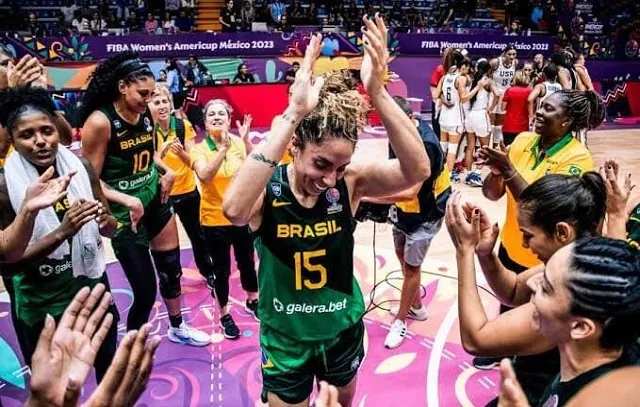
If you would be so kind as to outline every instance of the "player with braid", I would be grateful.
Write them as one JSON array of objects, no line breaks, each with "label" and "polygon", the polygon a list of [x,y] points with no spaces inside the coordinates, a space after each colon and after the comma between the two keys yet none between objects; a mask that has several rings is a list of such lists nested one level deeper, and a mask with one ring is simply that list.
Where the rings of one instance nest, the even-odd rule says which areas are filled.
[{"label": "player with braid", "polygon": [[[223,202],[224,214],[236,225],[249,225],[256,235],[256,246],[260,259],[259,274],[263,391],[263,400],[271,406],[308,406],[315,379],[327,381],[338,388],[340,405],[350,407],[355,393],[358,370],[364,354],[364,301],[354,274],[353,262],[355,214],[362,197],[380,197],[404,191],[430,177],[430,163],[415,125],[383,87],[388,60],[387,43],[387,27],[377,14],[374,19],[363,16],[364,56],[361,71],[362,82],[387,131],[396,159],[351,163],[358,136],[366,121],[368,106],[358,91],[350,89],[339,72],[332,72],[312,81],[313,66],[321,51],[321,35],[313,36],[307,47],[304,60],[296,75],[289,106],[267,143],[259,146],[251,153],[230,184]],[[294,161],[290,164],[277,166],[292,137]]]},{"label": "player with braid", "polygon": [[180,279],[182,272],[177,227],[173,209],[169,201],[175,175],[162,160],[154,145],[154,124],[147,106],[155,88],[154,77],[149,67],[138,59],[136,53],[124,52],[101,63],[93,73],[83,102],[82,155],[90,161],[101,179],[103,190],[118,221],[118,228],[111,244],[132,288],[134,300],[128,315],[127,330],[138,329],[148,320],[156,298],[156,280],[154,269],[158,274],[160,291],[168,310],[170,325],[168,336],[171,341],[197,346],[206,346],[210,341],[209,335],[190,327],[182,320],[180,299],[181,295]]}]

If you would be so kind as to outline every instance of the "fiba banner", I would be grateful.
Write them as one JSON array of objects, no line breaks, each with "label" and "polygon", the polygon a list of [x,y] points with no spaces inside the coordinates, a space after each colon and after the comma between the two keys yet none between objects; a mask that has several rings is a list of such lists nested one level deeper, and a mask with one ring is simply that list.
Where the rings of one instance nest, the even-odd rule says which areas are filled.
[{"label": "fiba banner", "polygon": [[[125,51],[136,51],[144,59],[185,58],[193,54],[202,57],[270,56],[275,57],[294,57],[303,55],[310,37],[309,33],[194,33],[171,35],[82,36],[37,38],[29,37],[5,37],[3,41],[11,48],[18,57],[28,53],[49,61],[88,61],[105,59],[114,54]],[[389,35],[388,42],[390,52],[395,55],[439,56],[446,47],[455,47],[467,49],[472,56],[495,56],[509,44],[513,44],[518,51],[519,56],[528,57],[540,53],[547,55],[552,52],[553,41],[551,37],[540,36],[528,37],[512,37],[501,35],[437,34],[394,34]],[[353,33],[326,33],[322,55],[327,56],[356,56],[363,53],[361,32]]]}]

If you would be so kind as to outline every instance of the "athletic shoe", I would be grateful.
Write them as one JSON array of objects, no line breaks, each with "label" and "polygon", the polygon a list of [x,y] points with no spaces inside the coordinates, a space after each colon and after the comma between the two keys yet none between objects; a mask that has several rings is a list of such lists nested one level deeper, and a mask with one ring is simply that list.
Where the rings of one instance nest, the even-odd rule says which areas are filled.
[{"label": "athletic shoe", "polygon": [[450,180],[452,184],[456,184],[460,182],[460,177],[459,173],[455,172],[452,172],[450,178]]},{"label": "athletic shoe", "polygon": [[234,340],[240,338],[240,331],[235,322],[230,314],[227,314],[220,319],[220,325],[223,331],[223,334],[225,338]]},{"label": "athletic shoe", "polygon": [[393,349],[399,347],[402,343],[407,333],[407,327],[404,321],[399,320],[395,320],[391,326],[390,330],[385,339],[384,346],[389,349]]},{"label": "athletic shoe", "polygon": [[168,337],[170,341],[187,345],[194,346],[206,346],[210,344],[210,336],[204,332],[189,326],[183,322],[178,328],[170,327],[168,330]]},{"label": "athletic shoe", "polygon": [[258,315],[258,303],[259,305],[258,299],[254,299],[256,300],[246,300],[245,304],[245,308],[247,312],[251,313],[256,321],[260,321]]},{"label": "athletic shoe", "polygon": [[480,173],[474,171],[469,173],[466,178],[465,181],[466,184],[471,186],[480,187],[484,184],[483,183],[482,177]]},{"label": "athletic shoe", "polygon": [[476,369],[483,370],[490,370],[498,366],[500,362],[500,359],[494,358],[479,357],[475,357],[473,360],[473,364]]},{"label": "athletic shoe", "polygon": [[[422,308],[417,309],[412,306],[411,306],[407,314],[407,318],[419,321],[423,321],[427,320],[428,316],[428,314],[425,307],[420,307]],[[399,309],[398,307],[395,307],[390,310],[390,312],[393,316],[397,316]]]}]

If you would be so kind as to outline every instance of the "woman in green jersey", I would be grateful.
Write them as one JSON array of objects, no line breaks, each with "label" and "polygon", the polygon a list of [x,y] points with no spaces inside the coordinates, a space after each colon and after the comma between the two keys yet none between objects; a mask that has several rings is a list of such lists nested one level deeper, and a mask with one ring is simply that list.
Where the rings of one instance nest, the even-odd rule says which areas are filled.
[{"label": "woman in green jersey", "polygon": [[[315,377],[338,387],[340,404],[350,406],[355,392],[357,372],[363,358],[364,302],[353,271],[354,215],[362,197],[380,197],[400,192],[428,178],[430,171],[430,162],[415,126],[384,88],[388,58],[386,25],[377,14],[373,19],[363,17],[364,55],[361,70],[361,77],[373,106],[381,118],[398,159],[351,163],[359,133],[366,121],[369,109],[362,95],[348,87],[339,71],[312,80],[313,64],[320,54],[322,38],[319,34],[312,37],[293,85],[289,105],[267,142],[254,150],[231,182],[223,201],[224,214],[235,226],[249,225],[257,237],[256,245],[260,259],[259,272],[259,313],[261,320],[260,340],[262,351],[263,399],[271,406],[308,406]],[[293,164],[277,166],[293,136]]]},{"label": "woman in green jersey", "polygon": [[[18,208],[26,203],[28,180],[36,179],[54,166],[53,176],[62,179],[75,174],[70,184],[68,197],[61,197],[52,207],[41,211],[35,221],[29,245],[18,261],[3,266],[3,272],[10,274],[15,292],[15,306],[18,322],[16,329],[22,341],[21,346],[25,362],[29,365],[48,314],[58,320],[78,290],[86,286],[92,287],[102,282],[108,287],[104,249],[101,235],[111,237],[116,230],[116,220],[111,214],[97,178],[90,164],[59,144],[60,138],[56,121],[55,106],[45,90],[35,88],[11,89],[0,95],[0,124],[7,130],[16,151],[7,160],[4,173],[0,174],[0,215],[3,228],[14,222]],[[114,322],[103,345],[99,351],[95,362],[97,379],[101,379],[111,362],[116,348],[118,314],[115,307],[111,306]]]},{"label": "woman in green jersey", "polygon": [[173,209],[168,201],[174,180],[174,174],[156,152],[153,135],[154,124],[147,107],[155,88],[154,76],[148,66],[140,61],[134,53],[124,52],[104,61],[94,71],[83,101],[82,153],[91,163],[100,177],[105,194],[118,221],[118,229],[112,243],[116,257],[120,262],[132,289],[134,298],[127,320],[127,330],[138,329],[148,320],[156,298],[156,280],[154,270],[158,273],[160,291],[168,311],[170,323],[167,335],[171,341],[196,346],[206,346],[210,341],[210,336],[191,327],[182,320],[180,300],[181,294],[180,278],[182,273],[177,227]]}]

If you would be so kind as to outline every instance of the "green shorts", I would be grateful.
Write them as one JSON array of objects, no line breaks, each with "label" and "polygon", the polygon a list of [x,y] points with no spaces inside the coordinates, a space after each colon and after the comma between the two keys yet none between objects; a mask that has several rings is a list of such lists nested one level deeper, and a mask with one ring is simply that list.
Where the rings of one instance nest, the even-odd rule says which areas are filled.
[{"label": "green shorts", "polygon": [[160,189],[145,208],[143,216],[138,223],[136,234],[131,228],[131,223],[129,210],[122,205],[115,203],[110,204],[111,210],[117,221],[117,230],[115,235],[111,240],[114,251],[132,244],[138,244],[148,247],[150,241],[154,239],[164,228],[170,220],[174,213],[173,207],[170,202],[165,203],[161,203]]},{"label": "green shorts", "polygon": [[318,380],[324,380],[337,387],[343,387],[350,383],[357,373],[364,356],[364,324],[361,320],[354,325],[338,334],[336,338],[325,341],[301,343],[262,324],[260,339],[262,351],[262,370],[263,380],[262,401],[267,403],[267,393],[273,393],[286,403],[293,404],[301,403],[309,397],[313,390],[314,377]]}]

